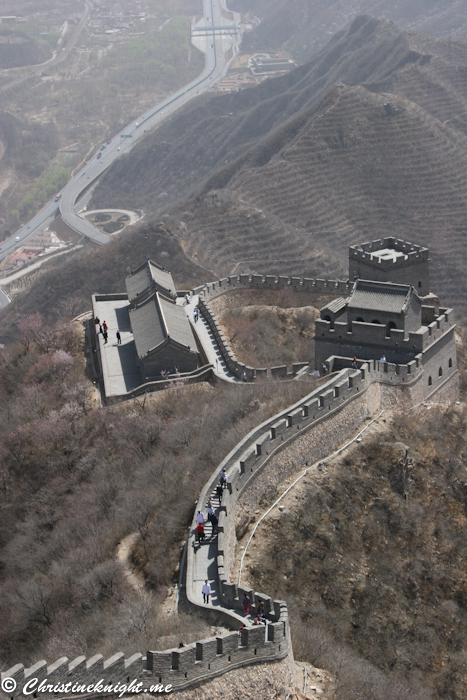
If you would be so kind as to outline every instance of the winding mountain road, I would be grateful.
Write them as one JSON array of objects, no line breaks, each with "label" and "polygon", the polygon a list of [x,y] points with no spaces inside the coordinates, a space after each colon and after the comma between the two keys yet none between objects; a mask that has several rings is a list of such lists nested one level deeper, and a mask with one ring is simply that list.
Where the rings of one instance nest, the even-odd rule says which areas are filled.
[{"label": "winding mountain road", "polygon": [[[10,253],[38,229],[47,226],[53,219],[59,210],[64,221],[74,230],[100,245],[110,242],[113,238],[98,230],[90,223],[76,214],[75,207],[78,200],[112,163],[124,153],[128,152],[136,142],[143,138],[145,132],[158,126],[169,116],[194,97],[209,89],[224,76],[231,61],[238,51],[238,41],[236,33],[232,43],[232,56],[228,61],[222,35],[207,36],[206,41],[206,55],[205,66],[201,74],[194,80],[143,114],[117,134],[104,150],[99,151],[70,181],[63,189],[61,198],[57,201],[51,201],[30,221],[11,237],[3,242],[0,247],[0,261]],[[226,20],[222,13],[226,12],[225,0],[203,0],[204,17],[202,21],[207,26],[226,26]]]}]

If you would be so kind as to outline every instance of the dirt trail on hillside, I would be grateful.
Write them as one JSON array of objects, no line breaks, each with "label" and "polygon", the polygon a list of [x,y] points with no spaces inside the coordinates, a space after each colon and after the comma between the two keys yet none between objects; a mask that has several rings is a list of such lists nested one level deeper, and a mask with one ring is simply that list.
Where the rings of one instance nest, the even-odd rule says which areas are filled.
[{"label": "dirt trail on hillside", "polygon": [[131,587],[138,591],[145,587],[144,578],[136,573],[129,559],[131,550],[135,543],[138,537],[138,533],[135,532],[123,538],[117,547],[117,559],[123,566],[126,577]]}]

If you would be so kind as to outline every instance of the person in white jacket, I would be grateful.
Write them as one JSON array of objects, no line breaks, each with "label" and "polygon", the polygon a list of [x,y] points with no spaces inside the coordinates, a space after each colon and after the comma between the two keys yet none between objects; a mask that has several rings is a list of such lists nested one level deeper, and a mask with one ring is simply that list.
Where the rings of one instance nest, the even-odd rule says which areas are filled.
[{"label": "person in white jacket", "polygon": [[207,580],[206,580],[202,587],[203,599],[203,603],[208,604],[209,604],[209,597],[211,594],[211,587]]}]

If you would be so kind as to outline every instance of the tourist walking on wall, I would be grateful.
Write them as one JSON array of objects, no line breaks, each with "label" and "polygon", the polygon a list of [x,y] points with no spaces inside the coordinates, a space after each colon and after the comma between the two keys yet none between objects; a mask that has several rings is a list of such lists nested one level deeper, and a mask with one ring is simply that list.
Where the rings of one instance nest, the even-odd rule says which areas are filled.
[{"label": "tourist walking on wall", "polygon": [[200,511],[198,511],[198,512],[195,519],[196,519],[197,524],[204,524],[204,514]]},{"label": "tourist walking on wall", "polygon": [[207,580],[206,580],[202,587],[203,599],[203,603],[205,604],[209,604],[209,597],[211,594],[211,587]]},{"label": "tourist walking on wall", "polygon": [[250,605],[251,601],[249,595],[245,594],[244,596],[243,603],[243,610],[246,615],[248,615],[250,611]]},{"label": "tourist walking on wall", "polygon": [[102,336],[103,334],[103,329],[101,324],[99,324],[99,332]]},{"label": "tourist walking on wall", "polygon": [[95,323],[96,327],[98,325],[100,325],[100,320],[97,315],[95,318]]},{"label": "tourist walking on wall", "polygon": [[218,527],[218,519],[216,514],[212,513],[210,520],[212,526],[212,530],[211,537],[212,537],[217,533]]},{"label": "tourist walking on wall", "polygon": [[121,343],[121,336],[118,330],[117,329],[116,336],[117,340],[117,344],[120,345]]},{"label": "tourist walking on wall", "polygon": [[228,478],[227,475],[226,469],[224,468],[221,473],[220,478],[220,483],[221,483],[223,487],[227,487]]},{"label": "tourist walking on wall", "polygon": [[221,481],[217,486],[216,489],[216,491],[219,501],[220,504],[222,500],[223,486]]},{"label": "tourist walking on wall", "polygon": [[213,513],[214,511],[212,504],[211,499],[209,499],[206,509],[207,520],[210,521]]},{"label": "tourist walking on wall", "polygon": [[108,340],[108,335],[107,330],[104,330],[103,333],[104,340],[104,344],[107,344]]},{"label": "tourist walking on wall", "polygon": [[198,523],[197,528],[197,541],[199,542],[204,541],[205,535],[204,529],[204,525],[202,523]]},{"label": "tourist walking on wall", "polygon": [[104,321],[102,325],[104,331],[107,331],[108,327],[106,323],[106,321]]}]

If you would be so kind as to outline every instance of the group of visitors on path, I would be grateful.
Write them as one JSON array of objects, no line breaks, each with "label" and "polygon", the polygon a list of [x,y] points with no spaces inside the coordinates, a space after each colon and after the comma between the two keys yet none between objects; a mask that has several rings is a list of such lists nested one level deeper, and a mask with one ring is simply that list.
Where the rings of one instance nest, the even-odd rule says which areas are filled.
[{"label": "group of visitors on path", "polygon": [[[209,498],[206,508],[206,514],[199,509],[195,517],[196,523],[196,539],[199,544],[204,541],[205,538],[204,525],[206,521],[211,523],[212,530],[211,533],[211,540],[217,534],[218,528],[218,516],[215,511],[211,498]],[[223,489],[227,488],[228,480],[226,469],[224,467],[221,472],[218,486],[216,488],[216,493],[219,499],[219,503],[221,505]],[[211,594],[211,587],[207,579],[202,587],[203,601],[207,605],[209,602],[209,597]]]},{"label": "group of visitors on path", "polygon": [[196,536],[198,543],[204,541],[205,537],[205,532],[204,525],[206,521],[211,523],[212,530],[211,533],[211,539],[217,534],[218,528],[218,517],[214,510],[211,500],[209,498],[208,504],[206,508],[206,515],[201,511],[199,509],[195,518],[197,524],[196,529]]},{"label": "group of visitors on path", "polygon": [[[94,320],[95,324],[95,327],[99,326],[99,332],[102,336],[104,340],[104,344],[107,344],[108,340],[108,327],[105,319],[101,325],[100,319],[96,316]],[[118,329],[116,332],[117,345],[122,344],[121,335]]]},{"label": "group of visitors on path", "polygon": [[[255,625],[263,624],[267,625],[267,621],[264,612],[264,602],[260,601],[258,605],[257,612],[255,619],[253,623]],[[246,617],[250,614],[251,599],[249,595],[245,593],[243,601],[243,611]]]}]

